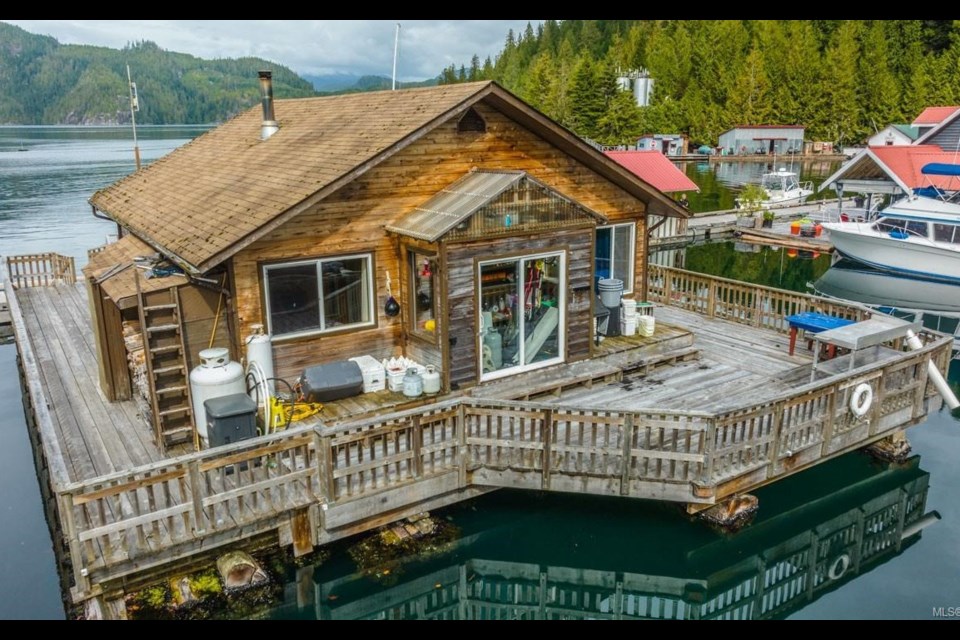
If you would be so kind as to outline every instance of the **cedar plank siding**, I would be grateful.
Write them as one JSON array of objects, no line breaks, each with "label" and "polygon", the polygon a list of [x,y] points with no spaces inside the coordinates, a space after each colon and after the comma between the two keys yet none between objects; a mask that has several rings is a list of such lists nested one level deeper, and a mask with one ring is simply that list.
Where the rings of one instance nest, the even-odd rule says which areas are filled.
[{"label": "cedar plank siding", "polygon": [[566,252],[566,361],[571,362],[589,357],[592,332],[591,294],[593,273],[593,262],[592,258],[594,226],[590,225],[581,228],[556,231],[548,235],[532,235],[453,245],[448,248],[449,273],[448,286],[448,301],[450,332],[450,383],[461,388],[477,383],[477,344],[478,340],[476,275],[478,271],[478,262],[491,258],[561,251]]},{"label": "cedar plank siding", "polygon": [[[399,296],[403,277],[396,240],[383,231],[385,224],[397,220],[475,167],[493,170],[523,170],[560,193],[608,217],[610,223],[635,219],[638,223],[635,289],[640,290],[646,274],[643,235],[645,231],[645,204],[567,155],[481,101],[474,106],[487,122],[487,133],[458,133],[456,119],[451,119],[315,206],[235,255],[231,260],[235,286],[236,320],[240,340],[249,335],[251,323],[265,323],[260,268],[264,263],[369,252],[374,254],[377,325],[373,328],[339,334],[274,341],[277,375],[290,379],[298,375],[304,367],[369,353],[378,359],[400,354],[403,348],[404,314],[390,319],[382,313],[387,294],[385,275],[389,271],[395,296]],[[568,350],[589,336],[578,337],[572,329],[568,333]],[[544,238],[550,244],[556,244],[552,233]],[[499,250],[509,239],[497,240]],[[568,268],[573,267],[574,256],[569,256]],[[408,303],[401,297],[397,297],[403,307]],[[586,258],[592,271],[592,255]]]}]

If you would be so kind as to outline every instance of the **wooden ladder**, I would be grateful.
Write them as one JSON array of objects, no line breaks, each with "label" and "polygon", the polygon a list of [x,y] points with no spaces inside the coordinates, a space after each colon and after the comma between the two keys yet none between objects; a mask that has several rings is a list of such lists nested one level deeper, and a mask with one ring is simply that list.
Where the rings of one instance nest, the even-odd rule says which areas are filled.
[{"label": "wooden ladder", "polygon": [[162,290],[144,293],[141,287],[139,272],[135,277],[139,316],[144,344],[147,373],[151,397],[152,419],[156,441],[163,454],[168,447],[187,442],[197,449],[197,436],[191,398],[179,293],[179,287],[172,287]]}]

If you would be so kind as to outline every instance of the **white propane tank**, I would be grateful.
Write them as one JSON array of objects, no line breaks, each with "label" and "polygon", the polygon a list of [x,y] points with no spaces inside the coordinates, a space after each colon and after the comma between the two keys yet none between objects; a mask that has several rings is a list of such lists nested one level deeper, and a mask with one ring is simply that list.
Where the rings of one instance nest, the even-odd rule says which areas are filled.
[{"label": "white propane tank", "polygon": [[204,401],[234,394],[246,393],[244,370],[240,364],[229,359],[229,350],[225,348],[212,348],[200,351],[199,356],[202,364],[192,370],[189,376],[193,411],[198,433],[204,448],[208,445],[208,431]]},{"label": "white propane tank", "polygon": [[271,336],[265,333],[263,324],[255,324],[250,326],[253,333],[246,340],[246,360],[248,366],[253,363],[259,365],[267,381],[267,385],[270,395],[275,395],[274,367]]}]

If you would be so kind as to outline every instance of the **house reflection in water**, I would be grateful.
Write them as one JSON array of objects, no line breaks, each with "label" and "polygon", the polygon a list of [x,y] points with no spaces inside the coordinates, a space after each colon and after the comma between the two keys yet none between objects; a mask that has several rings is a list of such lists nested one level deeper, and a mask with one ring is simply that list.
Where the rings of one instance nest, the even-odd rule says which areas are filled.
[{"label": "house reflection in water", "polygon": [[414,561],[398,570],[398,582],[386,586],[356,572],[346,561],[301,570],[287,588],[287,604],[271,612],[280,617],[316,617],[320,619],[715,619],[760,619],[785,617],[833,590],[892,559],[920,540],[920,530],[939,519],[939,514],[925,511],[929,474],[919,468],[919,456],[900,466],[877,467],[864,456],[852,455],[770,488],[758,520],[734,536],[722,536],[650,503],[631,513],[622,513],[622,503],[587,501],[573,496],[544,495],[531,515],[529,494],[501,494],[480,499],[500,501],[498,508],[516,511],[505,526],[470,526],[484,509],[454,511],[454,520],[464,526],[464,537],[454,551],[430,561]]}]

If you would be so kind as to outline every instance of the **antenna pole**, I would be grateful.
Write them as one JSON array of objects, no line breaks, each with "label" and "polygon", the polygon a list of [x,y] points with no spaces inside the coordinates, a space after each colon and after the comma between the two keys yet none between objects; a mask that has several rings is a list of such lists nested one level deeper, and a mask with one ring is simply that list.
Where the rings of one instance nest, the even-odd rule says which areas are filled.
[{"label": "antenna pole", "polygon": [[135,86],[132,81],[130,69],[129,65],[126,65],[128,80],[128,85],[130,101],[130,107],[134,147],[134,152],[137,172],[141,169],[141,161],[137,138],[136,128],[135,113],[138,108],[138,99],[135,93]]},{"label": "antenna pole", "polygon": [[401,27],[400,23],[397,23],[396,27],[395,44],[393,60],[392,86],[392,90],[396,90],[397,80],[397,68],[398,52],[400,32]]}]

